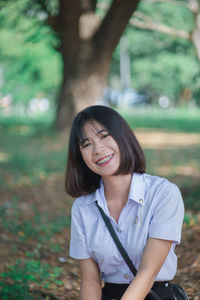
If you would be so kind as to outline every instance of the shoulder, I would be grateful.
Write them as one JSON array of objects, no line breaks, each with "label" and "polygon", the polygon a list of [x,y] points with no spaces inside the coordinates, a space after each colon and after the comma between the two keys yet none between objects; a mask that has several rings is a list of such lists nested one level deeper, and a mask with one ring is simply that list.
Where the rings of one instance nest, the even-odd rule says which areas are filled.
[{"label": "shoulder", "polygon": [[151,190],[152,190],[157,193],[164,191],[174,190],[179,191],[179,189],[177,185],[171,182],[167,179],[163,177],[156,176],[145,173],[143,174],[144,182],[146,189]]},{"label": "shoulder", "polygon": [[91,194],[78,197],[74,202],[72,206],[71,212],[71,216],[72,224],[77,225],[75,226],[80,226],[83,228],[87,228],[88,231],[88,224],[94,224],[97,220],[99,218],[98,215],[98,210],[95,202],[96,200],[96,194],[95,192]]},{"label": "shoulder", "polygon": [[146,195],[152,202],[152,204],[164,203],[166,202],[169,204],[173,204],[178,203],[182,205],[183,201],[181,193],[178,186],[167,179],[162,177],[150,175],[145,173],[144,176],[144,181],[146,189]]},{"label": "shoulder", "polygon": [[95,203],[96,199],[96,191],[92,193],[87,195],[83,195],[75,199],[75,200],[72,206],[72,212],[80,209],[84,209],[84,207],[85,207],[92,204],[93,203]]}]

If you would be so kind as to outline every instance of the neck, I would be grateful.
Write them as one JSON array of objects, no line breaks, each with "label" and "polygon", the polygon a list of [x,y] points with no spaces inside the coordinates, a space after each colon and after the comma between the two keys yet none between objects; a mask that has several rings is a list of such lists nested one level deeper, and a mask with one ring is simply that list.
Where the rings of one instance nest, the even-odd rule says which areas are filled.
[{"label": "neck", "polygon": [[126,174],[128,175],[123,175],[104,177],[102,178],[104,185],[104,190],[105,196],[107,201],[124,202],[126,202],[128,199],[129,191],[131,182],[132,174]]}]

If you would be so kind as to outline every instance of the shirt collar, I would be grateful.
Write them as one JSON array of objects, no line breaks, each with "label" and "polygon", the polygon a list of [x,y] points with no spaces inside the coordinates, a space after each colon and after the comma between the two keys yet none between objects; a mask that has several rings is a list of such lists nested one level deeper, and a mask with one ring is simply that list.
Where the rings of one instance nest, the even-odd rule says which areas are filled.
[{"label": "shirt collar", "polygon": [[137,173],[133,173],[133,174],[131,182],[129,194],[128,199],[132,200],[143,206],[145,202],[144,201],[144,195],[145,187],[143,174]]},{"label": "shirt collar", "polygon": [[[130,188],[128,199],[129,199],[132,201],[134,201],[143,206],[144,204],[144,192],[145,188],[143,174],[135,173],[133,173]],[[84,205],[94,203],[96,200],[101,207],[103,203],[102,194],[103,192],[104,194],[104,188],[102,180],[100,182],[100,186],[96,191],[91,194],[82,197],[84,197],[85,198],[82,203]]]},{"label": "shirt collar", "polygon": [[92,193],[81,197],[83,197],[82,205],[87,205],[92,203],[96,201],[98,201],[99,204],[101,201],[100,190],[101,186],[100,184],[100,188],[96,189],[97,190]]}]

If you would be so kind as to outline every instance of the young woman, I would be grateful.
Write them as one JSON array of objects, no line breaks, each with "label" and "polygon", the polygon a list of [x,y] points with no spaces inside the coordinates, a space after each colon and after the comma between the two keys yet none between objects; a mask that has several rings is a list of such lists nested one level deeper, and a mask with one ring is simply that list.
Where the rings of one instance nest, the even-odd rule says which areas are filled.
[{"label": "young woman", "polygon": [[[81,289],[80,296],[81,300],[121,299],[126,300],[140,300],[144,299],[153,285],[157,287],[167,299],[173,299],[169,281],[175,276],[177,267],[177,258],[174,251],[175,245],[180,242],[184,208],[180,191],[176,185],[163,178],[149,175],[145,173],[145,156],[134,134],[126,122],[117,112],[110,108],[102,106],[91,106],[80,112],[76,117],[73,123],[70,136],[66,180],[66,190],[72,197],[78,197],[73,204],[72,212],[70,256],[79,260],[81,277]],[[126,251],[137,270],[137,276],[133,275],[119,252],[104,222],[96,204],[96,200],[108,217]],[[105,284],[102,291],[102,280]]]}]

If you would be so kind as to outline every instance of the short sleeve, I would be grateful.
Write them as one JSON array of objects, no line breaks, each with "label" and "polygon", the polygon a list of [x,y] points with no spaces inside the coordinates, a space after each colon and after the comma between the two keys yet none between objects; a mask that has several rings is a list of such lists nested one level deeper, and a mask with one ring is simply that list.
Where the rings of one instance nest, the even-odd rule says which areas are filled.
[{"label": "short sleeve", "polygon": [[70,249],[70,253],[69,253],[72,258],[79,259],[85,259],[90,257],[90,256],[87,250],[86,239],[83,222],[82,219],[77,199],[74,203],[72,207],[71,216],[71,232]]},{"label": "short sleeve", "polygon": [[149,237],[174,241],[175,245],[176,244],[180,243],[181,237],[182,224],[184,215],[184,206],[182,197],[180,192],[177,186],[169,182],[163,183],[154,199],[154,207],[152,217],[149,228]]}]

